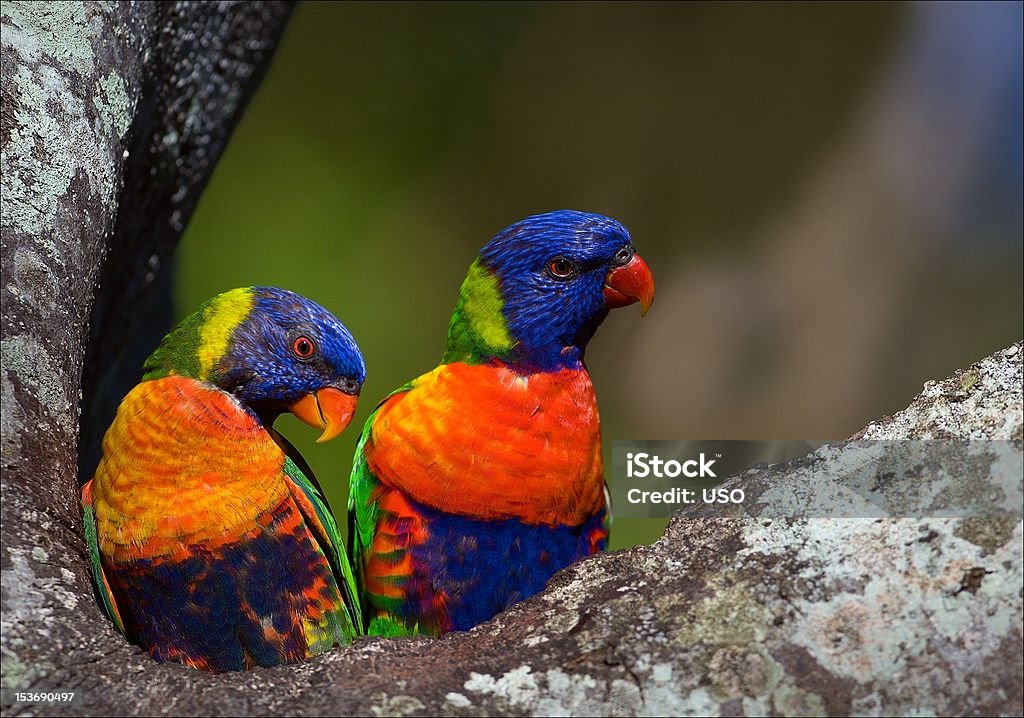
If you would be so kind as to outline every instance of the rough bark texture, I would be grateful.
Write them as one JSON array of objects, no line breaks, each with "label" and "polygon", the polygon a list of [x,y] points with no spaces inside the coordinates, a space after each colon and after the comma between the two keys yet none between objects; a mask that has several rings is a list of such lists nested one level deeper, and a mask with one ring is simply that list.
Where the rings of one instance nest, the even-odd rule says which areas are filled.
[{"label": "rough bark texture", "polygon": [[[117,635],[94,601],[86,567],[75,476],[80,390],[99,395],[108,377],[82,368],[87,346],[96,367],[110,361],[133,333],[136,308],[147,303],[165,260],[276,38],[288,8],[279,5],[61,4],[3,3],[3,552],[3,686],[16,688],[81,690],[84,705],[67,709],[5,707],[5,713],[138,714],[745,714],[1020,714],[1022,710],[1022,524],[1015,515],[984,519],[767,519],[758,514],[776,487],[806,484],[808,465],[762,468],[730,480],[760,498],[745,509],[714,515],[700,508],[678,514],[656,545],[596,556],[557,575],[546,591],[476,629],[437,640],[366,640],[300,665],[218,676],[154,661]],[[1022,441],[1022,344],[1017,344],[925,390],[904,412],[870,425],[854,438],[896,439],[941,437]],[[813,459],[817,477],[844,463],[847,447],[823,448]],[[964,467],[985,482],[1002,470],[981,454]]]},{"label": "rough bark texture", "polygon": [[83,571],[76,476],[78,463],[95,465],[99,432],[109,421],[116,399],[137,380],[141,357],[167,329],[168,258],[236,122],[265,69],[290,12],[288,3],[7,2],[2,3],[2,112],[0,118],[2,153],[2,360],[3,686],[32,685],[64,664],[65,671],[101,655],[63,650],[79,633],[102,635],[88,619],[71,633],[64,633],[62,621],[93,612]]}]

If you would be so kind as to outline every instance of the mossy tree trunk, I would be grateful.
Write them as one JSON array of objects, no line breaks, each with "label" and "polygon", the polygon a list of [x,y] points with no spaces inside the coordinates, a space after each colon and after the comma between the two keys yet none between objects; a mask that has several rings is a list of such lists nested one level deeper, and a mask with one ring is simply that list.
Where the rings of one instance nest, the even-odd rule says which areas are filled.
[{"label": "mossy tree trunk", "polygon": [[137,379],[142,356],[157,343],[170,322],[169,260],[234,126],[267,67],[292,7],[284,2],[5,2],[2,6],[2,116],[2,361],[3,685],[19,687],[70,680],[97,656],[97,642],[110,641],[108,626],[95,614],[84,570],[76,475],[95,466],[100,435],[120,398]]}]

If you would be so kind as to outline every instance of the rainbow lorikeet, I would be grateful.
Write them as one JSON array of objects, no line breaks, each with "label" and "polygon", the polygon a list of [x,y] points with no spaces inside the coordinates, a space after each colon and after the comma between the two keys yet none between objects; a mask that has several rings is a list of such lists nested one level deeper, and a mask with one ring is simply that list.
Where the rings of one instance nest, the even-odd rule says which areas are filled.
[{"label": "rainbow lorikeet", "polygon": [[611,308],[640,302],[645,313],[655,297],[652,274],[633,247],[627,230],[614,220],[595,214],[564,210],[529,217],[500,231],[480,252],[460,289],[440,366],[391,393],[368,419],[355,455],[349,499],[350,547],[371,635],[435,634],[470,628],[542,589],[556,570],[606,547],[608,513],[597,402],[584,360],[584,348]]},{"label": "rainbow lorikeet", "polygon": [[173,660],[214,672],[292,662],[350,641],[363,630],[352,571],[336,526],[319,487],[303,459],[271,425],[286,410],[322,432],[319,442],[335,437],[350,422],[365,375],[364,361],[349,331],[325,309],[298,294],[276,288],[252,287],[228,291],[207,302],[170,332],[145,364],[143,380],[124,398],[103,441],[103,455],[93,477],[82,489],[86,535],[96,588],[109,615],[126,636],[161,661]]}]

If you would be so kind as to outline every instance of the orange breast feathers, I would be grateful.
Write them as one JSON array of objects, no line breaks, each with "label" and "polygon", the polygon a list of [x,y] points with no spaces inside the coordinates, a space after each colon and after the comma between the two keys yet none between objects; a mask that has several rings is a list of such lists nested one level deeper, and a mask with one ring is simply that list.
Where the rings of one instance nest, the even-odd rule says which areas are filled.
[{"label": "orange breast feathers", "polygon": [[371,472],[384,484],[400,488],[416,501],[450,513],[485,519],[517,518],[531,524],[580,525],[604,506],[604,485],[598,408],[590,377],[584,369],[522,375],[502,365],[474,365],[455,363],[441,366],[413,382],[412,389],[388,398],[377,411],[364,452]]},{"label": "orange breast feathers", "polygon": [[92,488],[101,553],[114,560],[149,558],[181,559],[189,546],[201,545],[212,548],[237,540],[257,529],[257,519],[285,500],[288,490],[282,472],[284,454],[258,420],[248,412],[232,396],[193,379],[172,376],[140,383],[125,398],[103,440],[103,456],[94,476]]}]

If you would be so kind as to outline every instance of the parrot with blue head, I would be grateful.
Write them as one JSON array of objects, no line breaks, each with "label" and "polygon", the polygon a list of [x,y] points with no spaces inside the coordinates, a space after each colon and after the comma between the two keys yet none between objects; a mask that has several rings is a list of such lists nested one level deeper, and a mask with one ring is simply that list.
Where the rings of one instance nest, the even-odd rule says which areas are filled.
[{"label": "parrot with blue head", "polygon": [[350,484],[350,549],[370,635],[431,634],[468,629],[540,590],[556,571],[607,546],[609,519],[597,401],[583,358],[588,342],[611,309],[639,302],[645,314],[654,299],[654,281],[648,266],[635,251],[628,231],[617,221],[597,214],[564,210],[529,217],[500,231],[479,253],[460,288],[440,366],[387,396],[368,419],[357,447]]},{"label": "parrot with blue head", "polygon": [[336,437],[351,420],[365,375],[364,361],[351,334],[330,312],[298,294],[269,286],[230,290],[211,299],[171,331],[145,363],[142,381],[125,396],[103,440],[103,455],[93,477],[82,488],[85,531],[95,586],[107,612],[124,635],[160,661],[175,661],[214,672],[290,663],[352,641],[363,625],[351,567],[329,507],[307,464],[272,424],[286,411],[322,432],[318,442]]}]

